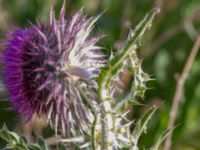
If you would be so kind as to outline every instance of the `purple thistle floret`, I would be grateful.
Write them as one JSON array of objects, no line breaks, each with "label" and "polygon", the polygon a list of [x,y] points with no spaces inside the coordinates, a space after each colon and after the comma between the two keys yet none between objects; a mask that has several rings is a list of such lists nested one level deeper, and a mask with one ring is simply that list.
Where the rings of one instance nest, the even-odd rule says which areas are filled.
[{"label": "purple thistle floret", "polygon": [[[10,100],[13,105],[13,109],[17,110],[26,120],[31,120],[34,114],[38,116],[45,114],[53,127],[57,130],[57,129],[68,136],[76,134],[74,131],[78,128],[82,132],[90,119],[90,110],[84,105],[77,86],[78,81],[86,81],[91,80],[98,76],[100,69],[104,66],[106,61],[100,47],[94,45],[102,36],[90,37],[89,35],[97,18],[92,18],[86,19],[80,11],[72,15],[67,20],[65,17],[64,7],[63,5],[59,20],[55,20],[54,11],[50,11],[50,24],[46,24],[39,22],[31,27],[26,29],[20,29],[10,33],[10,34],[4,54],[5,59],[5,80],[10,96]],[[89,99],[96,96],[90,95]]]}]

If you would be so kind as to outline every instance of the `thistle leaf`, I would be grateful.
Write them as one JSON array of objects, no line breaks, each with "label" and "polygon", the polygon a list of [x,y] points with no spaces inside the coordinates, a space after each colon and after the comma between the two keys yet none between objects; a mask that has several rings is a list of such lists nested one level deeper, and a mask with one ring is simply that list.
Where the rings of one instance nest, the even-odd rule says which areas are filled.
[{"label": "thistle leaf", "polygon": [[63,143],[59,142],[58,146],[58,150],[66,150],[66,147]]},{"label": "thistle leaf", "polygon": [[136,124],[136,125],[132,133],[132,141],[135,147],[136,146],[137,146],[138,141],[140,137],[142,134],[143,133],[144,133],[147,127],[147,125],[152,116],[155,112],[157,109],[155,106],[153,107],[151,107],[143,116]]},{"label": "thistle leaf", "polygon": [[42,149],[37,145],[29,145],[28,148],[28,150],[44,150]]},{"label": "thistle leaf", "polygon": [[127,104],[136,105],[143,105],[141,103],[134,99],[130,98],[126,98],[128,97],[125,98],[116,104],[115,109],[114,107],[114,111],[116,111],[122,107],[127,101],[129,103]]},{"label": "thistle leaf", "polygon": [[129,99],[127,100],[130,104],[135,105],[143,105],[141,103],[134,99]]},{"label": "thistle leaf", "polygon": [[172,133],[172,131],[174,128],[173,129],[169,129],[163,132],[156,141],[156,143],[149,149],[152,150],[158,150],[158,149],[162,143],[168,135],[171,131]]},{"label": "thistle leaf", "polygon": [[150,13],[145,16],[144,18],[135,29],[130,34],[124,46],[119,52],[120,53],[116,55],[109,61],[107,66],[102,69],[101,73],[99,79],[98,77],[99,89],[100,97],[104,96],[103,95],[103,90],[108,89],[110,88],[110,84],[111,82],[113,77],[117,75],[122,68],[123,68],[125,61],[127,61],[135,50],[141,45],[140,43],[145,31],[150,28],[150,27],[155,16],[158,12],[158,9],[153,9]]},{"label": "thistle leaf", "polygon": [[48,150],[48,146],[47,145],[43,139],[42,137],[39,137],[37,142],[42,149],[43,150]]},{"label": "thistle leaf", "polygon": [[42,138],[38,138],[38,143],[34,144],[30,144],[30,145],[28,144],[26,139],[22,134],[22,136],[14,132],[9,131],[5,125],[4,126],[0,131],[0,138],[1,138],[7,142],[7,145],[2,149],[8,149],[25,150],[48,150],[48,148],[46,144]]},{"label": "thistle leaf", "polygon": [[20,142],[20,138],[16,133],[8,131],[4,126],[3,128],[5,129],[1,129],[0,132],[0,137],[6,141],[9,142],[15,143],[19,143]]}]

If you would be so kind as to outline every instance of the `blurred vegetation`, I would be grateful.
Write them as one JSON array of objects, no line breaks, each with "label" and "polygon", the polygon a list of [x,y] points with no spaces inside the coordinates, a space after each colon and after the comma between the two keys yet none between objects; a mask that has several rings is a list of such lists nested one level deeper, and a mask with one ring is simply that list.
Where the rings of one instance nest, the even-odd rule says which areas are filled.
[{"label": "blurred vegetation", "polygon": [[[142,47],[138,52],[143,62],[143,69],[150,74],[155,80],[148,83],[149,90],[147,91],[144,103],[148,105],[158,105],[160,109],[151,121],[150,127],[148,131],[150,134],[143,136],[140,145],[150,145],[161,131],[166,129],[172,102],[176,86],[176,80],[179,76],[186,62],[188,56],[200,29],[200,0],[66,0],[67,15],[83,7],[86,14],[90,15],[97,15],[102,12],[105,11],[96,26],[95,32],[107,35],[99,44],[106,48],[108,54],[110,50],[116,51],[122,44],[126,38],[130,28],[135,26],[143,17],[146,13],[154,7],[160,7],[161,11],[158,17],[156,18],[151,30],[147,35],[143,41]],[[175,130],[173,136],[173,150],[200,150],[200,66],[200,52],[192,65],[192,69],[186,82],[178,112],[176,124],[180,124]],[[13,26],[18,26],[22,27],[29,26],[28,20],[34,23],[38,19],[48,21],[50,6],[50,0],[0,0],[0,38],[5,37],[4,32],[9,30]],[[18,130],[20,122],[15,113],[4,110],[5,107],[9,107],[9,103],[5,102],[0,102],[0,126],[6,123],[10,129]],[[133,109],[131,117],[135,119],[141,116],[146,109],[146,106],[138,106]],[[51,0],[58,15],[63,2],[62,0]],[[0,95],[3,100],[6,96],[4,88],[1,85]]]}]

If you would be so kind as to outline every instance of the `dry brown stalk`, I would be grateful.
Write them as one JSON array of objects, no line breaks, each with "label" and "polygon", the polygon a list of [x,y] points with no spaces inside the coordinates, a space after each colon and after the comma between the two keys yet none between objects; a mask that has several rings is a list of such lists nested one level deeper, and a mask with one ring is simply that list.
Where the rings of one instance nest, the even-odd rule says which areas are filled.
[{"label": "dry brown stalk", "polygon": [[[191,51],[189,56],[182,73],[180,77],[177,82],[177,85],[175,93],[173,100],[172,107],[171,106],[170,116],[168,124],[168,129],[172,129],[174,126],[177,113],[179,104],[180,101],[184,90],[184,86],[185,82],[188,77],[190,71],[193,63],[200,47],[200,35],[199,35]],[[171,132],[166,139],[164,147],[164,150],[170,150],[171,148],[171,144],[172,132]]]}]

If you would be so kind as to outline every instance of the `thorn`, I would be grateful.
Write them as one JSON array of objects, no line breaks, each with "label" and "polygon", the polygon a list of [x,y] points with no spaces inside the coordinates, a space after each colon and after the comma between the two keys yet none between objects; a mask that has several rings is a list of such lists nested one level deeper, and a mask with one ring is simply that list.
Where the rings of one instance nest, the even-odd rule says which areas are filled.
[{"label": "thorn", "polygon": [[2,129],[6,131],[8,131],[8,129],[5,123],[4,122]]},{"label": "thorn", "polygon": [[66,0],[64,0],[60,13],[60,18],[62,23],[63,23],[65,15],[65,12]]}]

